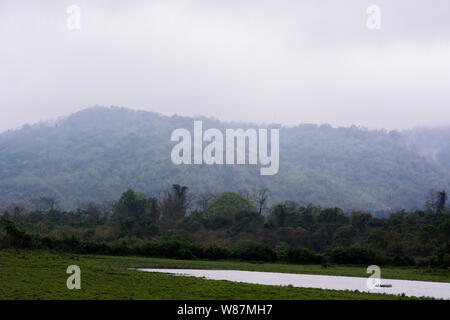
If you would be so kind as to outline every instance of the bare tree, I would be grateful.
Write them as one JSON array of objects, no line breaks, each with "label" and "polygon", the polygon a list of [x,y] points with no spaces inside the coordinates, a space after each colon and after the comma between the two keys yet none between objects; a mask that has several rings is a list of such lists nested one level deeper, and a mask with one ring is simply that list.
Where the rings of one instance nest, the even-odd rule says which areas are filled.
[{"label": "bare tree", "polygon": [[27,209],[26,209],[25,205],[24,205],[20,203],[12,203],[3,210],[2,215],[3,219],[15,221],[13,222],[21,222],[25,217],[28,213]]},{"label": "bare tree", "polygon": [[201,211],[205,211],[207,207],[211,200],[212,200],[217,197],[216,196],[216,195],[210,192],[205,192],[207,193],[202,193],[198,195],[196,200],[195,203],[200,209]]},{"label": "bare tree", "polygon": [[51,197],[43,196],[40,197],[36,199],[31,199],[31,202],[36,210],[43,211],[48,211],[56,209],[58,207],[58,203],[57,200]]},{"label": "bare tree", "polygon": [[269,191],[267,188],[263,187],[262,187],[253,195],[253,199],[257,204],[259,208],[260,215],[265,208],[266,203],[269,196]]}]

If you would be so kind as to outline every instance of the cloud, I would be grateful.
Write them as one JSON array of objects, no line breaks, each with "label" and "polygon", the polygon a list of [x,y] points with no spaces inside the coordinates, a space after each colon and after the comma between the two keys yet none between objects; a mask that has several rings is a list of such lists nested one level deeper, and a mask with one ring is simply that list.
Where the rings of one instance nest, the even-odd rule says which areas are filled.
[{"label": "cloud", "polygon": [[[244,0],[222,1],[179,0],[165,1],[39,1],[9,1],[0,5],[0,37],[2,44],[0,59],[0,131],[48,118],[62,116],[94,104],[127,106],[170,114],[215,116],[221,119],[292,124],[308,122],[342,125],[360,124],[371,128],[405,128],[413,126],[442,124],[450,119],[450,94],[446,87],[450,80],[449,52],[450,19],[446,15],[450,9],[449,1],[375,1],[381,9],[381,30],[366,29],[366,8],[373,3],[368,1],[254,1]],[[66,28],[67,8],[71,3],[81,7],[81,31],[71,31]]]}]

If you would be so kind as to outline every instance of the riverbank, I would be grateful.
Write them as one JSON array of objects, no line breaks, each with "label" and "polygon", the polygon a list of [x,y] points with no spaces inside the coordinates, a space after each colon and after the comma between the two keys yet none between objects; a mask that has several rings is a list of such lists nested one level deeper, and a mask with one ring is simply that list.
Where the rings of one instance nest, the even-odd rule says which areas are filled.
[{"label": "riverbank", "polygon": [[[192,269],[208,269],[239,270],[290,273],[326,275],[357,277],[367,277],[370,275],[366,273],[367,266],[328,265],[327,267],[315,264],[262,263],[254,263],[238,261],[228,261],[182,260],[159,258],[125,257],[120,257],[120,262],[123,266],[127,266],[122,263],[132,263],[139,268],[169,268]],[[404,267],[381,266],[381,277],[389,279],[410,280],[444,282],[450,282],[450,272],[448,269]]]},{"label": "riverbank", "polygon": [[[130,270],[124,268],[186,268],[227,269],[298,273],[341,275],[367,277],[364,267],[331,266],[327,268],[314,265],[257,264],[229,261],[206,261],[176,260],[152,258],[51,253],[47,251],[0,250],[0,299],[199,299],[406,299],[397,296],[344,291],[298,288],[287,286],[271,286],[194,278],[160,274],[153,274]],[[448,271],[430,271],[418,269],[382,268],[382,277],[391,278],[430,281],[442,281],[449,282]],[[65,271],[69,265],[79,265],[81,270],[81,290],[70,290],[65,286],[68,275]]]},{"label": "riverbank", "polygon": [[214,280],[224,280],[242,283],[249,283],[265,285],[286,286],[290,286],[302,288],[310,288],[345,291],[355,291],[373,293],[381,293],[399,295],[404,295],[410,297],[428,297],[436,299],[441,299],[450,300],[450,283],[444,282],[417,281],[413,280],[381,279],[380,287],[374,288],[368,288],[367,283],[369,278],[355,277],[301,274],[270,272],[235,270],[199,269],[145,269],[138,269],[143,272],[151,272],[196,277]]}]

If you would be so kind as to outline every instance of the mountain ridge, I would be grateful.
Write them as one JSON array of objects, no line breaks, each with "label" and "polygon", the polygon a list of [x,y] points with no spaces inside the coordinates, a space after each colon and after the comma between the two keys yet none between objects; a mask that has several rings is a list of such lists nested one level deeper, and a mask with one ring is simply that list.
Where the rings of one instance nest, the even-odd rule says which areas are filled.
[{"label": "mountain ridge", "polygon": [[[437,146],[443,146],[436,155],[440,160],[438,165],[417,150],[423,149],[435,137],[433,129],[404,131],[370,130],[354,126],[337,128],[326,125],[301,124],[293,127],[276,124],[254,124],[234,122],[222,122],[214,118],[198,117],[167,116],[152,112],[115,107],[94,106],[75,113],[58,121],[52,127],[43,124],[25,125],[21,129],[7,131],[0,134],[0,208],[12,202],[23,202],[44,195],[56,198],[63,208],[73,208],[85,202],[92,201],[98,202],[117,199],[121,193],[129,187],[153,196],[175,183],[186,185],[195,193],[211,191],[217,193],[229,190],[269,188],[272,195],[270,203],[287,200],[326,206],[338,206],[347,210],[352,209],[383,211],[419,208],[423,203],[428,189],[448,189],[450,185],[450,161],[447,157],[450,147],[444,140],[448,134],[445,129],[437,135],[443,141],[436,141]],[[175,166],[170,159],[170,150],[176,143],[170,141],[171,132],[178,128],[192,129],[194,120],[202,120],[205,128],[241,128],[280,127],[280,173],[272,177],[260,177],[258,167],[235,165],[187,165]]]}]

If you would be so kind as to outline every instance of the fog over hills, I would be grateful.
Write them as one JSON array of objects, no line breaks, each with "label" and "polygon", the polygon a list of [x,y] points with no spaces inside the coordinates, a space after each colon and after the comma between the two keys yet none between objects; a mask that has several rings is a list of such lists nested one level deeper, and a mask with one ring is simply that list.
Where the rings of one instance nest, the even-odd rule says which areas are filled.
[{"label": "fog over hills", "polygon": [[317,125],[305,124],[293,127],[280,127],[280,163],[279,174],[272,176],[259,176],[259,166],[249,165],[174,165],[170,159],[171,149],[177,143],[170,141],[171,132],[179,127],[193,131],[193,120],[203,120],[203,129],[216,128],[224,132],[226,128],[256,128],[257,124],[227,123],[209,118],[168,117],[155,113],[115,107],[93,107],[73,114],[52,124],[24,125],[22,129],[4,132],[0,136],[0,208],[14,202],[28,203],[30,199],[45,195],[56,198],[62,208],[72,208],[89,201],[101,202],[117,199],[128,187],[154,196],[174,183],[188,186],[192,193],[247,190],[253,191],[266,186],[271,192],[270,204],[288,199],[299,203],[376,211],[389,211],[403,208],[410,209],[422,207],[427,192],[431,189],[450,189],[450,128],[416,129],[405,131],[375,131],[357,127],[335,128],[328,125]]}]

